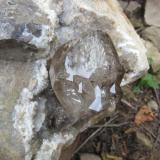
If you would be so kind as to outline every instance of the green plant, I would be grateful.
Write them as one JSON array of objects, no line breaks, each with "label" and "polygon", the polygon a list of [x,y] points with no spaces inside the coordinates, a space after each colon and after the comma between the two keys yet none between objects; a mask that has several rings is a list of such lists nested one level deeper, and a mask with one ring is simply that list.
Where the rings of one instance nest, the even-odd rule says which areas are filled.
[{"label": "green plant", "polygon": [[160,88],[160,84],[159,83],[156,79],[154,73],[153,74],[151,66],[152,62],[152,59],[148,59],[150,65],[150,69],[149,70],[137,83],[133,88],[133,91],[136,92],[136,93],[141,91],[141,89],[145,88],[158,89]]}]

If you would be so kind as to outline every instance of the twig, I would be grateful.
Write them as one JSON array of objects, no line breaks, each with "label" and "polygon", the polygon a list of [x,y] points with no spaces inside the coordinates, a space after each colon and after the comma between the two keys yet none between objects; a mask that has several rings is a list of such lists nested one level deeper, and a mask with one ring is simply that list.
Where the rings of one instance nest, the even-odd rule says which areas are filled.
[{"label": "twig", "polygon": [[159,144],[157,143],[160,143],[160,126],[158,129],[158,133],[156,139],[154,143],[154,147],[155,147]]},{"label": "twig", "polygon": [[159,96],[156,89],[153,89],[153,90],[155,94],[158,105],[160,106],[160,101]]},{"label": "twig", "polygon": [[[153,90],[155,94],[158,105],[159,106],[158,111],[158,117],[160,120],[160,101],[159,96],[156,89],[153,89]],[[160,144],[160,126],[158,129],[158,133],[155,139],[156,139],[154,145],[155,148],[158,144],[159,142]]]},{"label": "twig", "polygon": [[132,103],[130,103],[124,99],[121,99],[121,101],[123,104],[136,111],[137,109],[132,105],[130,104]]},{"label": "twig", "polygon": [[155,139],[156,139],[156,135],[152,133],[152,131],[148,129],[142,124],[141,123],[141,127],[147,132]]},{"label": "twig", "polygon": [[117,112],[115,116],[114,116],[108,121],[104,124],[104,126],[98,128],[98,129],[95,130],[83,143],[75,150],[74,154],[78,152],[85,144],[99,132],[104,128],[105,125],[106,126],[108,125],[118,117]]},{"label": "twig", "polygon": [[104,125],[106,124],[102,125],[95,125],[89,128],[97,128],[102,127],[100,128],[105,127],[119,127],[129,124],[129,122],[125,122],[117,124],[112,124]]}]

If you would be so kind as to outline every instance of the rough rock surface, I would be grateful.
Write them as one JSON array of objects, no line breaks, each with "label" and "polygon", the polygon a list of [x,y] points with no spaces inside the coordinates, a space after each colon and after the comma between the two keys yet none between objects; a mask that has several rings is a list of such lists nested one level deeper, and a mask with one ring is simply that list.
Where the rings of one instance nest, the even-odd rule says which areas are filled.
[{"label": "rough rock surface", "polygon": [[160,1],[158,0],[146,0],[145,13],[145,20],[148,25],[151,25],[160,27],[160,17],[159,19],[160,15],[159,9],[160,7]]},{"label": "rough rock surface", "polygon": [[[70,123],[70,119],[56,97],[49,83],[48,70],[50,66],[49,59],[62,48],[71,42],[74,42],[73,48],[77,49],[81,45],[83,51],[87,50],[82,43],[77,43],[86,39],[82,37],[88,37],[85,44],[91,45],[91,52],[94,48],[97,50],[105,48],[103,43],[98,39],[90,39],[89,35],[98,31],[109,34],[117,51],[121,63],[125,69],[126,73],[122,85],[133,81],[142,75],[149,68],[145,54],[145,47],[119,6],[116,0],[105,1],[89,0],[84,1],[80,0],[0,0],[0,159],[7,160],[59,160],[60,154],[63,147],[72,143],[77,135],[85,129],[99,120],[109,115],[115,111],[115,105],[107,106],[109,107],[69,127],[68,130],[62,130]],[[109,83],[110,88],[117,78],[117,68],[112,65],[110,60],[108,67],[111,67],[111,71],[107,70],[109,74],[112,70],[113,79]],[[98,74],[106,76],[102,69],[93,79],[97,79]],[[92,86],[90,91],[95,93]],[[114,86],[110,91],[115,92]],[[97,59],[95,53],[93,59]],[[91,69],[95,69],[91,63]],[[111,56],[106,59],[112,60]],[[103,48],[96,48],[101,45]],[[96,93],[99,99],[98,90]],[[102,57],[98,58],[101,62]],[[102,43],[98,46],[97,43]],[[81,92],[81,84],[80,89]]]},{"label": "rough rock surface", "polygon": [[149,41],[145,41],[145,45],[147,49],[147,56],[150,61],[151,61],[151,65],[154,73],[158,72],[160,69],[160,53],[158,49],[150,42]]},{"label": "rough rock surface", "polygon": [[147,40],[151,41],[158,49],[160,52],[160,47],[159,42],[160,44],[160,27],[156,27],[152,26],[153,27],[147,27],[142,33],[142,37]]},{"label": "rough rock surface", "polygon": [[45,15],[33,1],[29,0],[24,1],[22,0],[17,0],[11,1],[1,0],[0,3],[0,59],[9,60],[19,60],[23,61],[28,59],[33,60],[31,59],[39,58],[45,56],[49,53],[50,47],[50,43],[54,36],[54,34],[53,36],[54,30],[53,26],[49,24]]},{"label": "rough rock surface", "polygon": [[144,27],[144,21],[142,17],[143,17],[143,13],[142,10],[143,12],[142,6],[144,5],[140,5],[137,1],[132,1],[128,2],[130,1],[126,2],[128,1],[119,0],[121,6],[129,19],[134,27],[134,28],[139,29],[145,28]]},{"label": "rough rock surface", "polygon": [[[24,148],[20,137],[18,133],[14,129],[12,119],[12,114],[14,110],[14,105],[16,101],[19,96],[19,94],[24,87],[28,85],[28,82],[31,76],[32,67],[32,63],[28,63],[24,64],[23,62],[14,62],[4,61],[0,60],[0,159],[4,159],[4,156],[6,160],[12,159],[16,159],[19,160],[24,159]],[[21,70],[18,69],[21,68]]]}]

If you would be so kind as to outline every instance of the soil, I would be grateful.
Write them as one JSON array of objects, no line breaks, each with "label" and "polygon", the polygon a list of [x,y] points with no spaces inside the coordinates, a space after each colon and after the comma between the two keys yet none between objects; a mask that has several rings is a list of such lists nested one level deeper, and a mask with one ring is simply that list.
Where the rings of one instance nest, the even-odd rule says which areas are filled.
[{"label": "soil", "polygon": [[[142,106],[147,105],[147,101],[153,100],[157,101],[155,93],[152,89],[145,89],[138,93],[133,93],[133,85],[123,87],[124,94],[120,105],[117,106],[117,113],[116,111],[117,118],[110,123],[106,128],[104,124],[110,119],[107,118],[102,122],[97,125],[90,128],[80,135],[79,140],[78,138],[79,143],[77,153],[76,152],[72,160],[78,160],[81,153],[92,153],[101,156],[102,160],[119,160],[117,159],[106,159],[102,158],[104,154],[113,156],[120,157],[124,160],[159,160],[160,155],[159,151],[160,147],[160,128],[159,124],[160,120],[159,114],[159,110],[155,112],[156,117],[152,122],[146,122],[142,123],[138,126],[134,123],[135,117],[137,113]],[[143,140],[138,139],[136,135],[137,133],[141,133],[146,136],[144,140],[149,140],[152,145],[151,149],[147,144],[142,143]],[[101,130],[94,136],[91,136],[100,126]],[[81,147],[81,145],[89,136],[89,140]],[[160,95],[160,89],[156,93]]]}]

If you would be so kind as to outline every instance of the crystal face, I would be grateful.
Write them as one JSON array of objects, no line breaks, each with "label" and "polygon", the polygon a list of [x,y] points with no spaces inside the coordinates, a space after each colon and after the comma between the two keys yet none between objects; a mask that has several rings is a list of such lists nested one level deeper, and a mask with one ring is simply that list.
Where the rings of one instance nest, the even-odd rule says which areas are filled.
[{"label": "crystal face", "polygon": [[96,31],[82,37],[81,39],[69,42],[60,48],[55,54],[52,60],[51,65],[50,71],[51,83],[55,93],[58,99],[64,108],[69,117],[75,122],[80,119],[88,115],[93,112],[100,112],[103,108],[115,103],[114,94],[119,90],[119,86],[121,79],[123,76],[123,70],[119,62],[119,60],[111,40],[108,35],[100,31]]}]

